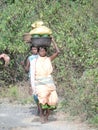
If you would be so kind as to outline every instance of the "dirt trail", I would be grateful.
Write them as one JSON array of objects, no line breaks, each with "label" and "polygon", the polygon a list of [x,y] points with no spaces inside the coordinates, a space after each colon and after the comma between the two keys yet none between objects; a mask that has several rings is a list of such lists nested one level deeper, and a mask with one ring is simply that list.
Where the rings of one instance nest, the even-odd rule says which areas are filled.
[{"label": "dirt trail", "polygon": [[86,124],[78,122],[66,121],[63,114],[59,112],[55,111],[50,115],[49,120],[47,123],[43,124],[40,123],[40,119],[37,115],[36,117],[36,107],[33,105],[25,105],[25,106],[17,104],[15,105],[16,104],[11,104],[4,102],[6,103],[2,102],[4,103],[0,103],[0,130],[96,130],[98,129],[90,128],[86,125]]}]

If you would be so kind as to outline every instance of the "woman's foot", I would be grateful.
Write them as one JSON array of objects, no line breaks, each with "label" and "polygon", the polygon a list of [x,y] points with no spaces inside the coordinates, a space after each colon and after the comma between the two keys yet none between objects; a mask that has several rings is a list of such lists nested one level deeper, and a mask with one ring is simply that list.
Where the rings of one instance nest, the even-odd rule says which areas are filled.
[{"label": "woman's foot", "polygon": [[41,123],[45,123],[44,116],[44,112],[46,112],[42,109],[41,104],[39,108],[40,108],[40,119]]},{"label": "woman's foot", "polygon": [[49,121],[48,120],[49,114],[50,114],[50,110],[48,109],[46,109],[46,113],[44,117],[45,122]]},{"label": "woman's foot", "polygon": [[45,121],[44,116],[41,116],[40,120],[42,124],[46,122]]},{"label": "woman's foot", "polygon": [[41,115],[40,114],[40,110],[41,109],[37,108],[37,116]]},{"label": "woman's foot", "polygon": [[44,119],[45,124],[48,120],[48,117],[46,115],[44,118]]}]

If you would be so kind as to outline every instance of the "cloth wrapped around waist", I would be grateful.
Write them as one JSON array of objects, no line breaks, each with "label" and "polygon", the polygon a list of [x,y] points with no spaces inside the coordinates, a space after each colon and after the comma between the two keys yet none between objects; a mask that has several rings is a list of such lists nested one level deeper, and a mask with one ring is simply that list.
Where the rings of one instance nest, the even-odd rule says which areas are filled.
[{"label": "cloth wrapped around waist", "polygon": [[46,104],[51,105],[56,105],[58,101],[58,95],[57,97],[56,87],[54,83],[53,78],[51,76],[47,76],[49,77],[38,78],[35,80],[36,90],[37,96],[38,94],[39,103],[44,104],[42,105]]}]

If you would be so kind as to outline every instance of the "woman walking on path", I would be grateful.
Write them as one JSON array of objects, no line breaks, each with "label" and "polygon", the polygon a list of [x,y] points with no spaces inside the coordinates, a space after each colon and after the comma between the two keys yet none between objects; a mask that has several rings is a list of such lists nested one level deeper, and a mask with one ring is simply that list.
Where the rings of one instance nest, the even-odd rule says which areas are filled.
[{"label": "woman walking on path", "polygon": [[35,83],[35,68],[36,60],[38,56],[38,48],[36,46],[32,45],[31,44],[30,50],[31,48],[32,55],[28,57],[26,61],[26,65],[25,66],[23,61],[22,64],[26,72],[29,72],[30,84],[29,93],[31,96],[32,94],[35,102],[36,102],[37,106],[37,113],[39,116],[39,106],[38,99],[36,94]]},{"label": "woman walking on path", "polygon": [[53,70],[53,68],[51,62],[52,61],[58,56],[59,52],[59,50],[53,38],[52,37],[52,42],[54,46],[55,50],[55,52],[49,57],[45,56],[47,55],[47,48],[41,47],[39,47],[38,51],[39,55],[36,61],[35,72],[35,82],[36,94],[37,94],[40,106],[40,113],[41,121],[42,123],[48,120],[48,115],[49,117],[50,110],[55,109],[58,101],[58,97],[56,91],[56,87],[55,85],[52,77],[51,74]]}]

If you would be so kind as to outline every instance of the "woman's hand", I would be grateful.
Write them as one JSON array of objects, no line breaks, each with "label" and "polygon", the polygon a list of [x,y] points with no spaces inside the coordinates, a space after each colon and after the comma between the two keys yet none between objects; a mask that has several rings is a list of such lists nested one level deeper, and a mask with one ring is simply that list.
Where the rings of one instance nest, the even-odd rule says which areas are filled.
[{"label": "woman's hand", "polygon": [[57,44],[54,39],[53,36],[51,36],[54,49],[56,49],[56,52],[59,53],[60,53],[60,51],[57,45]]},{"label": "woman's hand", "polygon": [[57,51],[53,53],[54,54],[50,56],[50,60],[52,61],[53,60],[57,57],[60,52],[59,48],[58,48],[56,43],[53,37],[54,36],[51,36],[54,49]]}]

